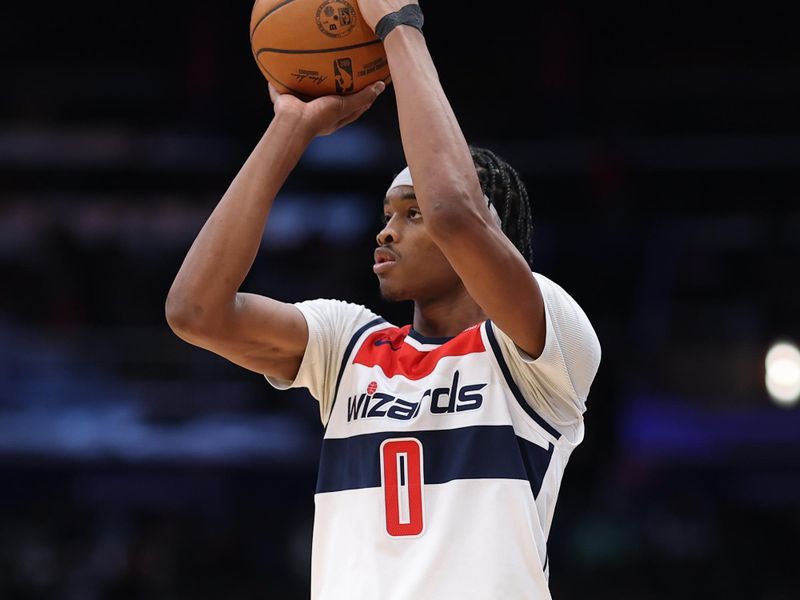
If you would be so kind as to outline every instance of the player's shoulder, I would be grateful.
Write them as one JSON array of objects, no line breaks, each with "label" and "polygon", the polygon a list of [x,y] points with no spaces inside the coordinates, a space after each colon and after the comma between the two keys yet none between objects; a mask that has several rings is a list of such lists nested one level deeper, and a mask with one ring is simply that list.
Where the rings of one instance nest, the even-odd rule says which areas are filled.
[{"label": "player's shoulder", "polygon": [[345,334],[354,332],[362,328],[381,324],[387,322],[382,317],[363,305],[338,299],[320,298],[295,303],[296,307],[302,312],[309,324],[313,323],[325,329],[332,330],[339,334]]},{"label": "player's shoulder", "polygon": [[563,292],[565,291],[560,285],[547,276],[535,271],[532,271],[532,274],[542,289],[542,285],[543,286],[548,289],[555,289],[559,290]]},{"label": "player's shoulder", "polygon": [[325,298],[317,298],[294,303],[299,307],[309,307],[333,313],[366,314],[377,317],[378,316],[370,309],[360,304],[339,299]]},{"label": "player's shoulder", "polygon": [[546,306],[551,307],[554,305],[560,305],[569,304],[582,310],[580,306],[573,296],[559,284],[543,274],[533,271],[532,273],[538,284]]}]

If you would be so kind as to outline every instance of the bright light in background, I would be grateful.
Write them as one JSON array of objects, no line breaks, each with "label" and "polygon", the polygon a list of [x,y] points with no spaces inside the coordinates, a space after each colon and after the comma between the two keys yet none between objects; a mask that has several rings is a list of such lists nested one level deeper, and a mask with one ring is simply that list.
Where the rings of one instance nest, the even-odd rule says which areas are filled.
[{"label": "bright light in background", "polygon": [[780,405],[789,406],[796,404],[800,398],[800,350],[792,344],[786,343],[777,343],[768,352],[766,358],[766,387],[773,400]]}]

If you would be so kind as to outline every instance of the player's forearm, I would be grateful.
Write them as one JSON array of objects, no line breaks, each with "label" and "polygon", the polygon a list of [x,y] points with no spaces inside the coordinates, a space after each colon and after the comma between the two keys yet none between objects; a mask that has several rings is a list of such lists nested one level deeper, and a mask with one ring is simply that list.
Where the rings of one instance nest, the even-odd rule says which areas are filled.
[{"label": "player's forearm", "polygon": [[405,155],[414,178],[415,190],[426,221],[430,223],[437,213],[446,212],[453,207],[452,202],[471,202],[480,197],[480,187],[467,143],[442,87],[422,34],[414,28],[401,26],[392,31],[384,42],[396,95],[401,134]]},{"label": "player's forearm", "polygon": [[261,242],[265,225],[275,197],[310,141],[296,119],[275,117],[267,130],[208,219],[192,245],[169,292],[166,309],[169,321],[185,327],[200,327],[213,324],[216,319],[224,318],[225,311],[232,310],[237,292],[253,263]]}]

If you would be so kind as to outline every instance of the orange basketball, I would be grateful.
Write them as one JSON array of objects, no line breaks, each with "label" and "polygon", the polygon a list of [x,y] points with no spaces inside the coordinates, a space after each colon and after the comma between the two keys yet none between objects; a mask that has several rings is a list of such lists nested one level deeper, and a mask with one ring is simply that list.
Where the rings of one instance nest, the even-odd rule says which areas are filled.
[{"label": "orange basketball", "polygon": [[251,16],[250,31],[252,52],[263,74],[280,93],[288,92],[306,98],[334,94],[347,95],[358,91],[379,80],[389,81],[389,70],[383,45],[364,21],[355,0],[256,0]]}]

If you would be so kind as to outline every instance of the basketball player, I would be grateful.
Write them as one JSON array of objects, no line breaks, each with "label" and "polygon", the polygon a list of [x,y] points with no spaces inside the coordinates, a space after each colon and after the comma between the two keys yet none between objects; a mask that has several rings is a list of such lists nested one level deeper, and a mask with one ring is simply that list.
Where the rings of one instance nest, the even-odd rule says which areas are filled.
[{"label": "basketball player", "polygon": [[274,198],[312,139],[358,119],[385,88],[382,82],[349,97],[323,97],[307,103],[271,89],[275,118],[195,240],[169,292],[166,308],[169,325],[182,338],[263,375],[277,388],[306,387],[318,401],[325,430],[317,487],[312,566],[312,599],[549,599],[547,539],[562,475],[570,454],[583,438],[585,402],[600,359],[599,342],[583,310],[559,285],[531,270],[531,214],[528,196],[515,170],[491,152],[468,147],[440,84],[422,34],[420,9],[404,0],[358,0],[364,19],[383,38],[396,94],[402,141],[408,165],[389,186],[383,201],[385,226],[377,235],[374,270],[384,299],[414,301],[413,323],[397,328],[363,306],[320,299],[290,304],[238,291],[255,258]]}]

